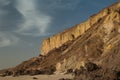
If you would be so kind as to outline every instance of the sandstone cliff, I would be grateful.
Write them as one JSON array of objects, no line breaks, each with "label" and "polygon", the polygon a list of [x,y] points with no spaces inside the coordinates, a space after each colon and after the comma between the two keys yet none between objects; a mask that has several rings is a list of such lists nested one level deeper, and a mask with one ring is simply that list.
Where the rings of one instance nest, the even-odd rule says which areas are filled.
[{"label": "sandstone cliff", "polygon": [[100,12],[99,13],[92,16],[86,21],[73,27],[69,29],[64,31],[64,32],[59,33],[56,35],[50,37],[44,40],[43,41],[41,48],[41,55],[45,55],[52,50],[56,48],[58,48],[67,42],[71,41],[75,39],[86,32],[89,28],[95,24],[99,23],[101,19],[103,19],[105,17],[107,18],[104,20],[104,24],[105,23],[112,20],[113,18],[117,20],[119,20],[119,12],[120,4],[118,3],[114,5],[113,5],[110,7],[104,9]]}]

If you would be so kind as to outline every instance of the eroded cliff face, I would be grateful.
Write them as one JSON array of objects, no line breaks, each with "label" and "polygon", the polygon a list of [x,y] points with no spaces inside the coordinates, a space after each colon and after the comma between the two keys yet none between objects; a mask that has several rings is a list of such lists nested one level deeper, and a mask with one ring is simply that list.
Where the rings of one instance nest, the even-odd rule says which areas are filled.
[{"label": "eroded cliff face", "polygon": [[47,55],[48,53],[49,52],[54,49],[58,48],[64,44],[75,39],[85,33],[89,28],[98,23],[104,18],[105,18],[104,22],[102,23],[106,23],[114,20],[113,19],[115,20],[113,21],[119,21],[120,17],[119,18],[120,14],[120,3],[116,3],[118,4],[113,5],[108,8],[103,9],[102,11],[97,14],[96,14],[92,16],[86,21],[73,27],[69,29],[64,31],[64,32],[59,33],[56,35],[50,37],[44,40],[43,40],[41,48],[41,55]]},{"label": "eroded cliff face", "polygon": [[[87,21],[63,32],[44,40],[41,49],[42,47],[42,55],[41,55],[38,57],[32,58],[20,64],[14,68],[1,71],[0,70],[0,75],[6,76],[11,75],[26,75],[31,74],[29,75],[44,74],[53,74],[54,72],[59,73],[63,72],[62,73],[66,72],[70,70],[74,71],[79,69],[80,71],[83,70],[83,74],[81,71],[79,75],[78,74],[75,80],[118,80],[116,76],[112,78],[108,75],[110,75],[114,76],[114,71],[119,72],[119,75],[116,75],[120,77],[120,3],[117,3],[103,10],[97,14],[90,17]],[[95,66],[99,67],[99,69],[97,69],[96,71]],[[85,78],[83,78],[83,76],[88,76]],[[112,74],[110,73],[113,72]],[[87,78],[92,78],[90,79]]]}]

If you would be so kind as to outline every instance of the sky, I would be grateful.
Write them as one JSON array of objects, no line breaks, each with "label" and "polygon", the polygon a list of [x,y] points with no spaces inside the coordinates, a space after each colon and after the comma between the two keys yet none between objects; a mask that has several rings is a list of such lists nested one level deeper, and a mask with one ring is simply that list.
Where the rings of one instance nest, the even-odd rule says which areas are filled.
[{"label": "sky", "polygon": [[119,0],[0,0],[0,69],[11,67],[15,66],[23,61],[27,60],[32,57],[38,56],[40,53],[40,46],[43,40],[44,39],[50,36],[60,32],[84,21],[92,15],[98,12],[104,8],[118,1]]}]

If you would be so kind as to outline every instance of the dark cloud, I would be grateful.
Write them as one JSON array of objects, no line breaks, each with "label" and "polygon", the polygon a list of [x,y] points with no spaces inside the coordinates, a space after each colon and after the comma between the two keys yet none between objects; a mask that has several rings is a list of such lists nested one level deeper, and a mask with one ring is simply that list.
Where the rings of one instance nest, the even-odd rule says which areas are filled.
[{"label": "dark cloud", "polygon": [[9,0],[8,0],[0,0],[0,7],[3,7],[11,3],[10,2]]},{"label": "dark cloud", "polygon": [[[6,3],[6,5],[0,7],[0,31],[13,31],[17,28],[19,24],[21,24],[23,20],[22,16],[13,6],[12,2],[10,2],[6,1],[6,2],[4,2],[4,4]],[[3,2],[1,3],[0,4],[2,4]]]}]

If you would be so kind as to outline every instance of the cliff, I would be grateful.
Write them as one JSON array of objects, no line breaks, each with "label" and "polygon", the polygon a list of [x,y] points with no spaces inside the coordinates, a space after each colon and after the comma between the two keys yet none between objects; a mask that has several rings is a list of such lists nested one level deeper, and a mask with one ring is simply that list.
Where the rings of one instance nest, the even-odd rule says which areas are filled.
[{"label": "cliff", "polygon": [[43,39],[42,45],[40,49],[41,49],[41,55],[45,55],[52,50],[60,47],[67,42],[71,41],[75,39],[85,33],[89,28],[95,24],[99,23],[101,19],[102,19],[107,16],[106,20],[103,22],[105,23],[113,19],[113,17],[116,17],[116,19],[119,19],[119,13],[120,3],[116,3],[118,4],[114,4],[109,7],[104,9],[100,12],[99,13],[92,16],[86,21],[73,27],[69,29],[64,31],[64,32],[59,33],[56,35],[50,37],[44,40]]},{"label": "cliff", "polygon": [[71,72],[75,74],[75,76],[74,80],[120,80],[120,3],[116,3],[112,5],[111,6],[104,9],[102,11],[95,15],[91,16],[88,20],[83,23],[77,25],[56,35],[44,40],[41,49],[42,47],[42,52],[40,56],[39,57],[35,57],[23,62],[17,66],[13,68],[0,71],[1,76],[5,76],[14,75],[12,76],[21,75],[33,75],[44,74],[63,73],[69,73]]}]

